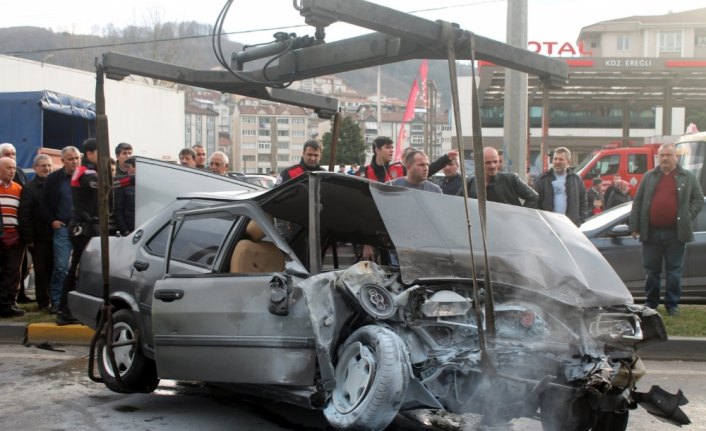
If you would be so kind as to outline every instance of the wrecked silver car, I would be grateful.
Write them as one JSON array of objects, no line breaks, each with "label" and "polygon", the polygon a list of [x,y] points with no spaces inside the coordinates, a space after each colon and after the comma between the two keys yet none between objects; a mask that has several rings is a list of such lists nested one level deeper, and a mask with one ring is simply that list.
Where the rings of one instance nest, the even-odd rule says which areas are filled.
[{"label": "wrecked silver car", "polygon": [[[680,392],[673,396],[654,386],[647,394],[635,391],[644,368],[635,350],[642,345],[667,339],[664,326],[658,313],[633,303],[628,290],[594,246],[562,215],[488,202],[487,229],[487,259],[492,288],[484,285],[483,243],[477,239],[470,248],[463,199],[375,183],[355,177],[325,172],[303,175],[272,190],[238,197],[205,194],[175,201],[126,238],[111,238],[110,302],[114,308],[110,338],[98,344],[97,361],[99,376],[110,389],[121,392],[152,392],[160,378],[235,384],[236,389],[321,410],[336,429],[384,429],[400,410],[427,408],[480,413],[487,424],[501,423],[520,416],[537,417],[548,430],[625,430],[630,411],[639,403],[663,419],[677,423],[689,423],[679,406],[687,401]],[[69,296],[70,309],[83,323],[95,328],[101,312],[100,252],[96,238],[83,255],[78,289]],[[349,253],[352,245],[372,244],[380,254],[378,262],[354,262]],[[470,200],[472,239],[481,238],[476,201]],[[114,365],[107,353],[109,348],[115,353]],[[492,317],[486,313],[492,295]]]}]

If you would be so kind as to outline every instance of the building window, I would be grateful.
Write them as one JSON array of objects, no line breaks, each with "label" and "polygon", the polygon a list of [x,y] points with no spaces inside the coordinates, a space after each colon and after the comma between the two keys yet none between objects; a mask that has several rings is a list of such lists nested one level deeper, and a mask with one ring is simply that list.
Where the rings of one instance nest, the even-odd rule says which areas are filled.
[{"label": "building window", "polygon": [[620,51],[626,51],[630,49],[630,37],[626,35],[619,35],[617,38],[617,50]]},{"label": "building window", "polygon": [[289,125],[289,118],[287,117],[278,117],[277,120],[277,124]]},{"label": "building window", "polygon": [[305,118],[301,117],[293,117],[291,122],[293,123],[291,124],[301,125],[305,124]]},{"label": "building window", "polygon": [[253,142],[245,142],[241,143],[241,148],[244,149],[255,149],[256,147],[255,143]]},{"label": "building window", "polygon": [[256,159],[257,158],[253,155],[243,155],[242,158],[243,161],[246,162],[250,161],[254,162]]},{"label": "building window", "polygon": [[410,140],[411,144],[422,144],[423,142],[423,136],[419,135],[411,135]]},{"label": "building window", "polygon": [[291,132],[291,136],[294,137],[305,137],[305,131],[303,130],[294,130]]},{"label": "building window", "polygon": [[278,142],[277,145],[277,149],[280,150],[288,150],[289,148],[289,143],[287,142]]},{"label": "building window", "polygon": [[659,39],[659,52],[681,52],[682,46],[682,31],[673,31],[671,32],[661,32]]},{"label": "building window", "polygon": [[241,131],[241,135],[244,136],[255,136],[257,135],[256,130],[250,129],[244,129]]},{"label": "building window", "polygon": [[411,127],[411,131],[413,132],[417,132],[421,133],[424,132],[424,124],[416,123],[418,124],[412,124]]},{"label": "building window", "polygon": [[301,156],[291,156],[289,161],[296,162],[300,161]]},{"label": "building window", "polygon": [[277,136],[280,137],[289,137],[290,133],[289,134],[289,130],[277,130]]},{"label": "building window", "polygon": [[246,116],[241,116],[241,119],[242,123],[248,123],[252,124],[256,123],[256,119],[255,116],[245,115]]},{"label": "building window", "polygon": [[268,142],[258,142],[258,148],[261,150],[268,150],[271,148],[271,144]]},{"label": "building window", "polygon": [[277,159],[279,161],[288,162],[289,160],[289,155],[283,154],[278,154]]},{"label": "building window", "polygon": [[259,162],[270,162],[271,160],[271,156],[268,154],[259,154],[258,159]]},{"label": "building window", "polygon": [[271,135],[271,131],[268,129],[259,129],[258,132],[258,136],[269,136]]},{"label": "building window", "polygon": [[706,33],[697,33],[695,36],[695,46],[700,47],[706,47]]}]

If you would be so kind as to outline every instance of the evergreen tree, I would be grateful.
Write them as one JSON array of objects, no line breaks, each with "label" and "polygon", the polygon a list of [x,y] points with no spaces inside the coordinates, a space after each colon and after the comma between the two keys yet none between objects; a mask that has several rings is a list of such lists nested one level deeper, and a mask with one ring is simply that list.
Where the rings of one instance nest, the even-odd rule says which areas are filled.
[{"label": "evergreen tree", "polygon": [[[335,164],[351,164],[356,163],[360,165],[365,165],[365,152],[366,146],[361,128],[352,116],[346,116],[341,121],[339,133],[339,138],[336,151],[336,157]],[[330,157],[332,136],[332,131],[325,133],[322,138],[324,146],[321,163],[322,166],[328,166]]]}]

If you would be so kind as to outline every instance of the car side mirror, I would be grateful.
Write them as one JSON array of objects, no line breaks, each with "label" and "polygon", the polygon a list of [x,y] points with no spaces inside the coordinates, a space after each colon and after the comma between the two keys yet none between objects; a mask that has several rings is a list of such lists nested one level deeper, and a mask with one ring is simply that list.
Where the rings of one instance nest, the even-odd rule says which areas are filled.
[{"label": "car side mirror", "polygon": [[613,238],[629,236],[631,233],[629,228],[627,224],[620,224],[613,227],[610,232],[610,237],[614,237]]}]

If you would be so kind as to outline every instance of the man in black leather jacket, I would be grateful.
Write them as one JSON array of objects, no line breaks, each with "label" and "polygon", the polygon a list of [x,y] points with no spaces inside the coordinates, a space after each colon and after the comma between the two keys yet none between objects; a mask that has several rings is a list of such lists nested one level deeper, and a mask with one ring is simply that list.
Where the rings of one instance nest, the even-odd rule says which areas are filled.
[{"label": "man in black leather jacket", "polygon": [[[518,177],[520,176],[513,173],[499,172],[499,156],[497,150],[491,147],[485,147],[483,151],[486,188],[486,197],[488,201],[497,202],[531,208],[537,208],[538,202],[538,194]],[[469,198],[477,198],[477,194],[475,181],[475,177],[471,177],[468,181],[467,185]],[[462,187],[457,193],[458,196],[463,194]]]}]

